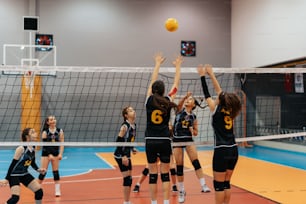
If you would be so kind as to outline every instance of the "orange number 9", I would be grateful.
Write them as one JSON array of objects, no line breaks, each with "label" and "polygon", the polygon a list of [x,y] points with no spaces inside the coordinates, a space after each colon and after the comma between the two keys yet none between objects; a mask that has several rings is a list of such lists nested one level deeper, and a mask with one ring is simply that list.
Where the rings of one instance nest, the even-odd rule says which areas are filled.
[{"label": "orange number 9", "polygon": [[226,123],[225,127],[227,130],[228,128],[228,130],[232,128],[233,124],[232,118],[229,116],[225,116],[224,119],[225,125]]}]

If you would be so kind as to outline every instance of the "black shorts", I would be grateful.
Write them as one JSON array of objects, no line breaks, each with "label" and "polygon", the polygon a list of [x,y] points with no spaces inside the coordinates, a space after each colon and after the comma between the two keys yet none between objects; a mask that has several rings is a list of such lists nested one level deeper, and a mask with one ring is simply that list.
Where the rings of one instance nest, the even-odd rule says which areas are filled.
[{"label": "black shorts", "polygon": [[146,139],[145,148],[147,160],[148,163],[153,163],[157,162],[157,158],[159,157],[161,162],[164,163],[170,163],[170,157],[172,153],[171,139]]},{"label": "black shorts", "polygon": [[214,149],[213,160],[213,171],[220,172],[224,172],[227,170],[233,170],[235,167],[238,160],[238,147],[236,146],[232,147],[222,147],[216,148]]},{"label": "black shorts", "polygon": [[17,185],[20,185],[21,182],[24,186],[28,186],[35,178],[30,174],[27,174],[23,176],[11,176],[9,180],[9,183],[10,187]]},{"label": "black shorts", "polygon": [[127,166],[123,165],[122,160],[121,158],[115,158],[116,161],[119,167],[120,171],[120,172],[124,172],[127,171],[132,170],[132,166],[131,159],[129,159],[129,165]]},{"label": "black shorts", "polygon": [[48,148],[43,147],[42,152],[42,156],[45,157],[49,156],[49,154],[50,154],[56,157],[57,156],[59,155],[59,150],[58,149]]}]

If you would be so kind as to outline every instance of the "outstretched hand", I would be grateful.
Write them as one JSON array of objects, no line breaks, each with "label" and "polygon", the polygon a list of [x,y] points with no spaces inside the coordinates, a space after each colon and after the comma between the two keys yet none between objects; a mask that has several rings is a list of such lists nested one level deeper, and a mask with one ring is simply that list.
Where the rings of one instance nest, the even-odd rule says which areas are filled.
[{"label": "outstretched hand", "polygon": [[46,171],[48,171],[44,168],[40,168],[36,170],[38,171],[36,172],[39,172],[41,174],[46,174]]},{"label": "outstretched hand", "polygon": [[183,61],[183,57],[180,55],[179,54],[173,62],[172,62],[174,66],[180,66],[181,65]]},{"label": "outstretched hand", "polygon": [[212,75],[213,74],[212,65],[208,64],[202,65],[204,64],[200,64],[199,66],[198,64],[197,70],[200,76],[205,76],[207,72],[208,75]]},{"label": "outstretched hand", "polygon": [[201,64],[197,66],[197,70],[199,75],[201,76],[205,76],[206,72],[206,70],[203,65],[204,64]]},{"label": "outstretched hand", "polygon": [[205,69],[208,74],[208,75],[212,75],[213,74],[212,65],[208,64],[205,64]]},{"label": "outstretched hand", "polygon": [[164,58],[161,52],[157,53],[156,53],[154,57],[155,59],[155,63],[157,64],[161,64],[166,60],[165,56]]}]

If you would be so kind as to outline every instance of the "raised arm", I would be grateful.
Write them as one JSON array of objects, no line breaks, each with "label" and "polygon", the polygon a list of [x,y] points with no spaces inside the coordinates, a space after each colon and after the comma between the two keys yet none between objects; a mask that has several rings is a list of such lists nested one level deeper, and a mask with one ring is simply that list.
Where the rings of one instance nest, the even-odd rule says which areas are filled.
[{"label": "raised arm", "polygon": [[173,101],[175,97],[177,92],[180,80],[181,72],[181,65],[183,61],[183,57],[179,55],[173,62],[174,67],[175,65],[176,70],[174,80],[174,82],[170,90],[168,95],[170,96]]},{"label": "raised arm", "polygon": [[201,78],[202,87],[205,98],[207,103],[209,107],[212,112],[215,110],[216,104],[217,104],[215,100],[213,100],[209,92],[205,77],[205,76],[207,73],[207,72],[206,68],[204,68],[209,66],[210,65],[205,65],[205,67],[201,64],[199,66],[198,64],[197,70]]},{"label": "raised arm", "polygon": [[151,79],[147,92],[147,97],[151,95],[152,93],[152,84],[157,80],[160,67],[160,65],[164,62],[166,58],[162,56],[162,53],[157,53],[154,58],[155,58],[155,66],[152,74]]},{"label": "raised arm", "polygon": [[219,95],[222,91],[222,90],[219,83],[216,78],[214,73],[212,69],[212,66],[208,64],[206,64],[205,67],[207,73],[210,77],[212,81],[216,94],[217,92],[218,97]]},{"label": "raised arm", "polygon": [[180,112],[183,108],[184,103],[187,98],[193,94],[191,92],[187,92],[185,96],[180,100],[177,106],[177,112]]}]

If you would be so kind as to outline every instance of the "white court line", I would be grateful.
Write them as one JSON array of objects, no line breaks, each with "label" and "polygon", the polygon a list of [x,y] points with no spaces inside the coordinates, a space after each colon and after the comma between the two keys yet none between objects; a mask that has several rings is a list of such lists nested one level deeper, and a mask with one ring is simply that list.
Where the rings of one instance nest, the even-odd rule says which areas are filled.
[{"label": "white court line", "polygon": [[99,154],[101,153],[95,153],[96,155],[97,156],[107,164],[113,169],[116,169],[113,165],[106,160],[101,156]]},{"label": "white court line", "polygon": [[[83,182],[81,183],[90,182],[106,181],[115,180],[122,180],[122,179],[121,175],[120,177],[111,177],[107,178],[93,179],[83,179],[81,180],[77,179],[79,180],[65,181],[61,180],[61,183],[78,183]],[[190,172],[195,170],[191,168],[189,169],[183,171],[185,172]],[[50,181],[52,182],[45,182],[42,184],[54,184],[54,181]],[[208,168],[212,166],[210,165],[205,165],[205,166],[201,168]],[[138,178],[141,176],[131,176],[134,178]],[[66,177],[73,177],[71,176],[63,176]],[[90,172],[93,170],[91,169],[89,172]],[[81,175],[80,173],[79,175]]]}]

